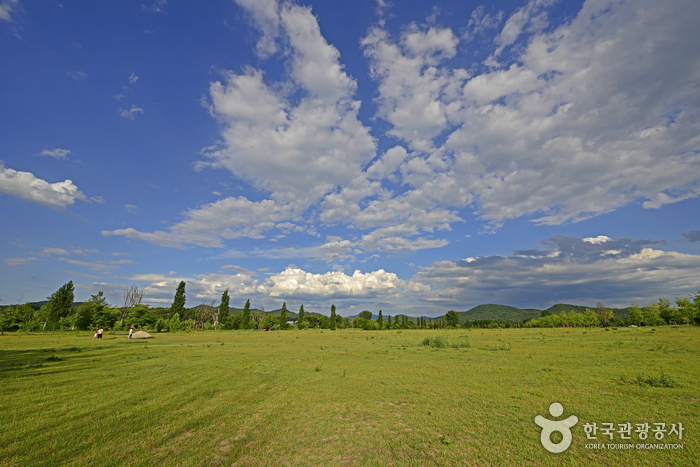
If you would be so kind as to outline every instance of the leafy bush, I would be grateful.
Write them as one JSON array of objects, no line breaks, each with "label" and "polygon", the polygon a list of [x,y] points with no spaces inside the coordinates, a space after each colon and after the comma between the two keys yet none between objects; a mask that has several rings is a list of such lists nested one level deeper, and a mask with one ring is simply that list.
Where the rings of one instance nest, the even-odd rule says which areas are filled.
[{"label": "leafy bush", "polygon": [[641,385],[646,384],[653,387],[664,387],[668,388],[679,387],[679,383],[670,376],[664,373],[663,368],[660,375],[658,376],[651,375],[645,376],[641,374],[637,375],[636,383]]},{"label": "leafy bush", "polygon": [[420,343],[425,346],[429,346],[433,348],[448,348],[448,340],[440,335],[435,337],[427,337]]}]

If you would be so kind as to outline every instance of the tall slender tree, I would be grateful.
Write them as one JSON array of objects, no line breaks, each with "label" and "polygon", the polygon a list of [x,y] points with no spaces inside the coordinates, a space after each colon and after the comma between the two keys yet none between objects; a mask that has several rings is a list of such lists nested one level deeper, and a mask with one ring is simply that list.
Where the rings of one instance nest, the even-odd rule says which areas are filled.
[{"label": "tall slender tree", "polygon": [[280,322],[279,320],[280,325],[280,329],[284,330],[285,329],[287,328],[287,313],[286,302],[283,302],[282,308],[280,312]]},{"label": "tall slender tree", "polygon": [[[228,293],[228,287],[222,295],[221,300],[219,307],[218,323],[225,325],[228,321],[230,309],[229,304],[230,299]],[[223,328],[226,329],[226,327]]]},{"label": "tall slender tree", "polygon": [[251,314],[250,307],[250,302],[248,299],[244,307],[242,315],[242,329],[249,329],[250,327]]},{"label": "tall slender tree", "polygon": [[72,280],[62,286],[48,298],[49,302],[49,319],[53,325],[52,327],[54,330],[56,326],[61,318],[67,317],[70,313],[74,299],[74,288]]},{"label": "tall slender tree", "polygon": [[300,307],[298,315],[297,325],[299,329],[302,329],[305,323],[305,312],[303,304]]},{"label": "tall slender tree", "polygon": [[330,325],[330,329],[332,330],[336,330],[336,308],[334,304],[332,304],[331,308]]},{"label": "tall slender tree", "polygon": [[185,294],[185,281],[181,281],[178,286],[175,294],[173,302],[171,306],[170,315],[171,319],[177,312],[182,318],[185,308],[186,297]]},{"label": "tall slender tree", "polygon": [[389,315],[387,316],[386,327],[387,329],[391,329],[392,327],[392,320],[391,315]]},{"label": "tall slender tree", "polygon": [[383,327],[383,321],[382,310],[379,310],[377,321],[377,323],[379,327],[380,331]]}]

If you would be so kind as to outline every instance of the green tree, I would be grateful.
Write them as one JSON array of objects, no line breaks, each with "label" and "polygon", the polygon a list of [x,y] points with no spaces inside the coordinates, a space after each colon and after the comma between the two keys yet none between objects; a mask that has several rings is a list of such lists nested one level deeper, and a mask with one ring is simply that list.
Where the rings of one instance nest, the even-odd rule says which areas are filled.
[{"label": "green tree", "polygon": [[659,308],[659,315],[667,324],[671,324],[674,319],[677,320],[676,316],[676,311],[668,299],[664,298],[660,298],[656,303]]},{"label": "green tree", "polygon": [[644,324],[648,326],[656,326],[661,325],[666,323],[661,317],[659,307],[657,303],[652,303],[643,308],[642,312],[643,320]]},{"label": "green tree", "polygon": [[631,323],[638,326],[642,323],[643,319],[642,311],[639,307],[638,304],[633,302],[632,304],[631,302],[630,313],[630,318],[629,318]]},{"label": "green tree", "polygon": [[445,317],[446,322],[449,327],[457,327],[459,324],[459,316],[456,311],[451,310],[449,311],[448,311]]},{"label": "green tree", "polygon": [[[138,304],[132,307],[125,323],[130,326],[139,327],[145,326],[152,327],[155,323],[157,319],[154,313],[150,310],[149,305]],[[103,319],[109,319],[108,317]]]},{"label": "green tree", "polygon": [[334,304],[332,304],[331,309],[330,323],[329,324],[331,330],[336,330],[336,308]]},{"label": "green tree", "polygon": [[391,315],[389,315],[387,316],[386,325],[386,329],[391,329],[392,327],[392,320]]},{"label": "green tree", "polygon": [[282,308],[280,312],[280,319],[279,317],[280,329],[283,329],[281,330],[287,329],[287,315],[286,302],[283,302],[283,304]]},{"label": "green tree", "polygon": [[175,332],[180,330],[181,322],[179,313],[175,313],[170,319],[168,325],[169,328],[171,332]]},{"label": "green tree", "polygon": [[395,318],[394,326],[395,328],[399,328],[399,315],[396,315]]},{"label": "green tree", "polygon": [[73,305],[74,297],[74,289],[73,282],[70,281],[62,286],[48,298],[49,302],[48,304],[49,320],[52,324],[54,329],[59,320],[68,316]]},{"label": "green tree", "polygon": [[89,329],[93,322],[94,304],[89,302],[83,302],[78,308],[76,314],[75,323],[76,327],[80,330],[85,330]]},{"label": "green tree", "polygon": [[20,307],[6,307],[0,314],[0,335],[4,335],[4,332],[14,331],[19,329],[20,319],[20,314],[17,308]]},{"label": "green tree", "polygon": [[271,314],[269,314],[264,317],[261,322],[261,327],[264,328],[268,328],[270,329],[274,327],[278,322],[276,318]]},{"label": "green tree", "polygon": [[[242,316],[242,320],[241,329],[249,329],[251,328],[250,323],[251,319],[250,302],[251,301],[247,300],[243,310]],[[285,316],[286,314],[286,307],[285,309]]]},{"label": "green tree", "polygon": [[596,308],[596,312],[601,323],[603,327],[607,327],[610,325],[610,321],[613,315],[612,310],[607,309],[602,302],[598,302]]},{"label": "green tree", "polygon": [[379,310],[377,321],[378,326],[380,330],[383,328],[383,321],[382,310]]},{"label": "green tree", "polygon": [[298,315],[297,324],[298,329],[303,329],[306,323],[305,318],[305,313],[303,303],[300,307]]},{"label": "green tree", "polygon": [[371,320],[372,318],[372,314],[370,311],[366,310],[363,311],[359,313],[359,317],[367,320]]},{"label": "green tree", "polygon": [[228,287],[222,295],[221,300],[219,307],[219,311],[218,322],[221,323],[227,323],[229,316],[229,301],[230,299],[228,293]]},{"label": "green tree", "polygon": [[185,304],[186,300],[185,291],[185,281],[181,281],[178,286],[171,306],[170,313],[171,318],[176,314],[180,316],[183,316],[185,312]]}]

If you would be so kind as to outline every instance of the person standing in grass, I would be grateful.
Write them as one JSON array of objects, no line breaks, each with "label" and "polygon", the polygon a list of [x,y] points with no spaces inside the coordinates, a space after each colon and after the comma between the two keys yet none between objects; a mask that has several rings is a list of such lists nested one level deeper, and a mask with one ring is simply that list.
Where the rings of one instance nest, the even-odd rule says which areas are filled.
[{"label": "person standing in grass", "polygon": [[98,339],[102,339],[103,332],[103,328],[100,327],[97,332],[97,337]]},{"label": "person standing in grass", "polygon": [[93,337],[93,340],[97,339],[98,335],[98,332],[96,331]]},{"label": "person standing in grass", "polygon": [[132,338],[133,330],[134,329],[133,326],[131,327],[130,328],[128,339],[131,339]]}]

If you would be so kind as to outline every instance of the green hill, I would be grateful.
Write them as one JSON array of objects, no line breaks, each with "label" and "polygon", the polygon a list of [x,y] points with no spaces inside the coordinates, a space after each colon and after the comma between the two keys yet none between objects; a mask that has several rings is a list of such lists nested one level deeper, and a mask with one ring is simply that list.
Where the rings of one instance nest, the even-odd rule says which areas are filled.
[{"label": "green hill", "polygon": [[[584,313],[586,309],[590,309],[595,311],[596,307],[594,306],[583,306],[577,305],[563,304],[559,303],[554,305],[547,309],[551,314],[559,314],[563,311],[568,311],[566,312],[575,311],[580,313]],[[608,308],[613,311],[613,315],[617,318],[622,319],[629,319],[630,311],[629,313],[629,308],[624,308],[620,309],[616,308]]]},{"label": "green hill", "polygon": [[488,319],[515,322],[522,321],[526,319],[540,317],[541,310],[534,309],[521,309],[510,306],[494,304],[481,304],[467,311],[458,312],[460,319],[460,325],[467,320],[471,321]]}]

